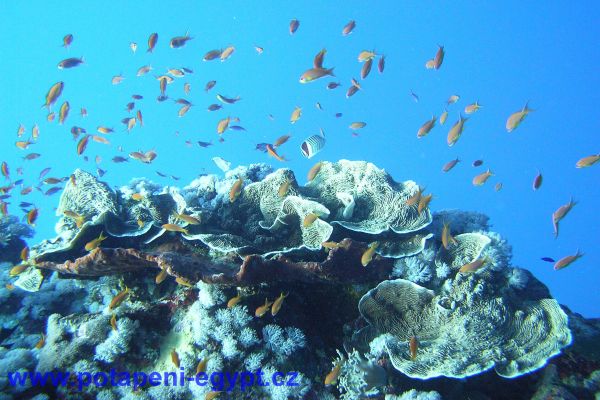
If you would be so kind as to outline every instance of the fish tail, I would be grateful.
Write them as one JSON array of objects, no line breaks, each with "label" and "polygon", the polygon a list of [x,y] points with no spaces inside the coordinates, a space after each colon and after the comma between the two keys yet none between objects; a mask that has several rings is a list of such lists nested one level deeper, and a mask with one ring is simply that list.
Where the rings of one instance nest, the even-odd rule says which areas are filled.
[{"label": "fish tail", "polygon": [[334,71],[335,67],[331,68],[327,70],[327,75],[329,75],[335,77],[336,75],[335,76]]}]

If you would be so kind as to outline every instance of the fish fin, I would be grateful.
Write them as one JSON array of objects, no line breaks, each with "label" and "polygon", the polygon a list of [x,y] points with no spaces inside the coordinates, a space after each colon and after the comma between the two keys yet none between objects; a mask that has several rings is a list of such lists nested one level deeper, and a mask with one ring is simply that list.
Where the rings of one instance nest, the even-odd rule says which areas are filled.
[{"label": "fish fin", "polygon": [[333,76],[334,77],[336,76],[333,71],[334,71],[334,69],[335,67],[331,68],[327,70],[327,75]]}]

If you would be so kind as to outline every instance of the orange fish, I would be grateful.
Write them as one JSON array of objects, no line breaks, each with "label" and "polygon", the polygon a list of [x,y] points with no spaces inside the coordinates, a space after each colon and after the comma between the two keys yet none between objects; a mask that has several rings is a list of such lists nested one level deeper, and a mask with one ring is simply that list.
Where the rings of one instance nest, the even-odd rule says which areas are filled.
[{"label": "orange fish", "polygon": [[61,106],[59,110],[59,124],[63,124],[63,123],[67,117],[70,109],[70,106],[68,101],[65,101]]},{"label": "orange fish", "polygon": [[85,245],[85,250],[90,251],[91,251],[99,247],[102,241],[103,241],[107,238],[102,231],[98,238],[92,240]]},{"label": "orange fish", "polygon": [[334,249],[340,247],[339,243],[331,241],[327,241],[329,242],[325,242],[321,243],[321,246],[327,249]]},{"label": "orange fish", "polygon": [[342,35],[345,36],[349,35],[353,30],[355,28],[356,24],[354,20],[351,20],[344,26],[342,31]]},{"label": "orange fish", "polygon": [[241,194],[243,182],[242,178],[238,178],[238,179],[233,185],[230,191],[229,195],[230,203],[232,203],[237,200],[237,199]]},{"label": "orange fish", "polygon": [[291,183],[290,181],[286,179],[280,186],[278,190],[278,196],[282,198],[284,198],[287,194],[289,190]]},{"label": "orange fish", "polygon": [[584,255],[583,253],[580,253],[579,248],[576,253],[577,254],[567,256],[562,258],[556,262],[554,266],[554,270],[559,270],[565,268],[578,259]]},{"label": "orange fish", "polygon": [[309,182],[313,180],[318,174],[322,167],[322,162],[317,162],[309,171],[307,175],[307,179]]},{"label": "orange fish", "polygon": [[422,196],[420,197],[417,210],[418,210],[418,214],[420,215],[423,210],[428,207],[429,204],[432,199],[432,194],[428,194],[430,195]]},{"label": "orange fish", "polygon": [[292,135],[282,135],[284,136],[280,136],[273,144],[273,148],[276,148],[282,145],[288,141],[291,136]]},{"label": "orange fish", "polygon": [[176,277],[175,282],[183,286],[190,287],[194,287],[193,283],[187,279],[182,277]]},{"label": "orange fish", "polygon": [[600,161],[600,154],[596,155],[593,155],[582,158],[576,163],[576,168],[582,168],[589,167]]},{"label": "orange fish", "polygon": [[486,183],[486,182],[490,177],[494,175],[489,169],[488,170],[478,175],[473,178],[472,183],[475,186],[481,186]]},{"label": "orange fish", "polygon": [[232,55],[235,50],[235,47],[233,46],[229,46],[222,51],[219,58],[220,58],[221,62],[225,61],[226,60]]},{"label": "orange fish", "polygon": [[28,246],[26,246],[21,250],[20,255],[20,259],[25,262],[29,259],[29,257],[30,251]]},{"label": "orange fish", "polygon": [[89,140],[89,139],[91,135],[86,135],[78,142],[77,147],[77,154],[80,155],[86,150]]},{"label": "orange fish", "polygon": [[204,399],[207,400],[213,400],[217,398],[222,392],[223,391],[211,391],[207,392]]},{"label": "orange fish", "polygon": [[375,58],[377,55],[375,52],[375,51],[364,50],[360,52],[358,56],[358,61],[360,62],[364,62],[371,59]]},{"label": "orange fish", "polygon": [[50,110],[50,108],[57,100],[61,94],[63,90],[64,86],[64,82],[57,82],[50,88],[46,96],[45,103],[43,106]]},{"label": "orange fish", "polygon": [[168,275],[165,269],[161,269],[161,270],[157,275],[155,278],[155,282],[157,285],[162,283],[167,277]]},{"label": "orange fish", "polygon": [[475,103],[468,105],[465,107],[464,112],[467,114],[471,114],[479,110],[482,106],[476,101]]},{"label": "orange fish", "polygon": [[178,225],[174,224],[166,223],[168,224],[163,224],[162,227],[164,229],[167,231],[174,232],[178,232],[183,233],[187,235],[189,234],[187,230]]},{"label": "orange fish", "polygon": [[96,135],[92,135],[92,139],[96,142],[108,145],[110,144],[109,140],[101,136]]},{"label": "orange fish", "polygon": [[418,187],[416,192],[407,199],[405,203],[408,206],[412,206],[418,204],[421,198],[422,194],[424,190],[420,187]]},{"label": "orange fish", "polygon": [[411,360],[416,360],[419,343],[416,337],[414,336],[413,335],[410,339],[409,344],[409,352]]},{"label": "orange fish", "polygon": [[303,227],[306,228],[310,227],[319,217],[317,214],[313,213],[310,213],[306,215],[303,221]]},{"label": "orange fish", "polygon": [[464,124],[468,119],[469,118],[464,118],[461,114],[460,117],[458,121],[453,125],[448,134],[447,138],[447,142],[448,146],[452,146],[457,142],[460,137],[462,133],[464,128]]},{"label": "orange fish", "polygon": [[328,68],[312,68],[305,71],[301,76],[299,82],[305,84],[303,83],[308,83],[327,76],[335,76],[333,72],[335,68],[326,69]]},{"label": "orange fish", "polygon": [[148,47],[147,52],[148,52],[152,53],[154,48],[155,48],[158,38],[158,34],[157,33],[153,33],[149,36],[148,41]]},{"label": "orange fish", "polygon": [[264,305],[259,306],[255,311],[255,316],[257,317],[261,317],[265,315],[269,310],[270,306],[274,303],[273,302],[269,302],[267,298],[266,297]]},{"label": "orange fish", "polygon": [[434,126],[437,118],[436,116],[432,116],[432,118],[424,123],[419,129],[417,133],[417,137],[420,138],[428,134]]},{"label": "orange fish", "polygon": [[509,133],[516,129],[527,116],[531,112],[535,110],[528,108],[528,103],[526,103],[522,110],[516,112],[510,115],[506,123],[506,128]]},{"label": "orange fish", "polygon": [[267,144],[266,147],[267,153],[279,161],[285,161],[287,160],[283,157],[277,154],[277,153],[270,144]]},{"label": "orange fish", "polygon": [[326,376],[324,382],[325,385],[331,385],[335,384],[340,374],[344,361],[340,360],[334,367]]},{"label": "orange fish", "polygon": [[116,314],[113,314],[110,320],[110,324],[112,329],[115,331],[117,331],[117,323]]},{"label": "orange fish", "polygon": [[22,273],[29,268],[30,265],[26,263],[22,263],[15,266],[10,269],[9,274],[10,277],[16,276]]},{"label": "orange fish", "polygon": [[444,248],[447,249],[452,245],[457,244],[456,240],[451,234],[450,228],[448,223],[444,222],[443,226],[442,235],[442,243]]},{"label": "orange fish", "polygon": [[113,310],[123,303],[123,302],[128,296],[130,291],[127,286],[126,286],[124,290],[120,291],[117,295],[114,296],[109,305],[109,310]]},{"label": "orange fish", "polygon": [[278,298],[274,301],[272,305],[271,312],[272,316],[274,316],[280,311],[283,301],[289,294],[289,293],[284,295],[283,292],[282,292]]},{"label": "orange fish", "polygon": [[232,308],[240,302],[242,298],[241,294],[238,294],[238,295],[230,299],[229,300],[227,303],[227,309]]},{"label": "orange fish", "polygon": [[446,121],[447,120],[448,112],[445,108],[444,111],[441,115],[439,119],[439,121],[440,125],[444,125],[444,124]]},{"label": "orange fish", "polygon": [[180,359],[178,354],[175,349],[172,349],[171,354],[171,359],[173,364],[178,368],[180,367]]},{"label": "orange fish", "polygon": [[464,273],[474,272],[478,270],[484,266],[485,264],[489,262],[489,258],[479,258],[471,262],[463,265],[459,270],[459,272]]},{"label": "orange fish", "polygon": [[210,357],[206,357],[200,361],[197,366],[196,371],[196,375],[201,373],[206,372],[207,366],[207,364],[210,359]]},{"label": "orange fish", "polygon": [[371,243],[371,244],[367,250],[362,254],[361,259],[361,263],[363,267],[367,267],[368,265],[372,260],[375,254],[375,252],[378,246],[379,246],[379,242],[375,242]]},{"label": "orange fish", "polygon": [[217,132],[218,134],[222,134],[228,128],[230,120],[230,117],[227,117],[227,118],[220,120],[217,125]]},{"label": "orange fish", "polygon": [[26,220],[29,225],[34,226],[36,221],[39,214],[39,210],[36,208],[32,208],[27,214]]},{"label": "orange fish", "polygon": [[559,207],[552,215],[552,219],[554,230],[555,239],[557,238],[559,233],[559,223],[570,211],[577,203],[571,198],[568,203]]},{"label": "orange fish", "polygon": [[300,118],[301,117],[302,109],[301,107],[296,106],[292,113],[290,118],[290,122],[293,124],[297,122]]},{"label": "orange fish", "polygon": [[46,342],[46,337],[44,333],[42,333],[41,336],[40,340],[38,341],[34,347],[34,348],[39,350],[39,349],[43,348]]}]

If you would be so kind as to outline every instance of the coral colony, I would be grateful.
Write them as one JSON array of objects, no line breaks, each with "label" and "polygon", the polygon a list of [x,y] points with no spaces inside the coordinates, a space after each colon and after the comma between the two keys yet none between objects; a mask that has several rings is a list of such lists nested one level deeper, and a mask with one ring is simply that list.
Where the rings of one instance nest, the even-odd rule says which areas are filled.
[{"label": "coral colony", "polygon": [[[2,269],[0,386],[3,398],[136,399],[360,399],[451,399],[454,386],[490,399],[501,392],[510,398],[591,398],[600,395],[599,321],[587,321],[556,303],[545,286],[527,270],[511,266],[511,246],[490,229],[486,215],[461,211],[430,212],[415,181],[395,182],[387,173],[368,162],[343,160],[316,164],[303,187],[290,169],[274,170],[263,164],[227,170],[224,180],[212,175],[200,177],[184,188],[163,187],[141,178],[115,190],[83,170],[74,171],[76,185],[67,182],[57,209],[56,237],[32,247],[22,271]],[[10,385],[7,372],[85,371],[91,375],[113,371],[182,372],[189,376],[240,371],[293,374],[295,385],[236,387],[230,390],[198,385],[114,385],[60,386]],[[32,232],[11,216],[0,220],[0,243],[3,261],[17,262],[20,248],[15,243]],[[485,384],[465,378],[476,376],[484,376]]]}]

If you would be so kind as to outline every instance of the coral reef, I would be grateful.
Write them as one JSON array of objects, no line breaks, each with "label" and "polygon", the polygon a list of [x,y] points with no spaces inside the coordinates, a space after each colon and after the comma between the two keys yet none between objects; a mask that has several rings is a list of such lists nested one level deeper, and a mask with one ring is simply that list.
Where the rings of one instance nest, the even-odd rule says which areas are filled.
[{"label": "coral reef", "polygon": [[10,262],[14,263],[18,262],[20,252],[26,245],[24,238],[29,238],[33,236],[33,230],[29,226],[19,222],[19,220],[16,216],[10,215],[0,215],[0,263],[5,262]]}]

